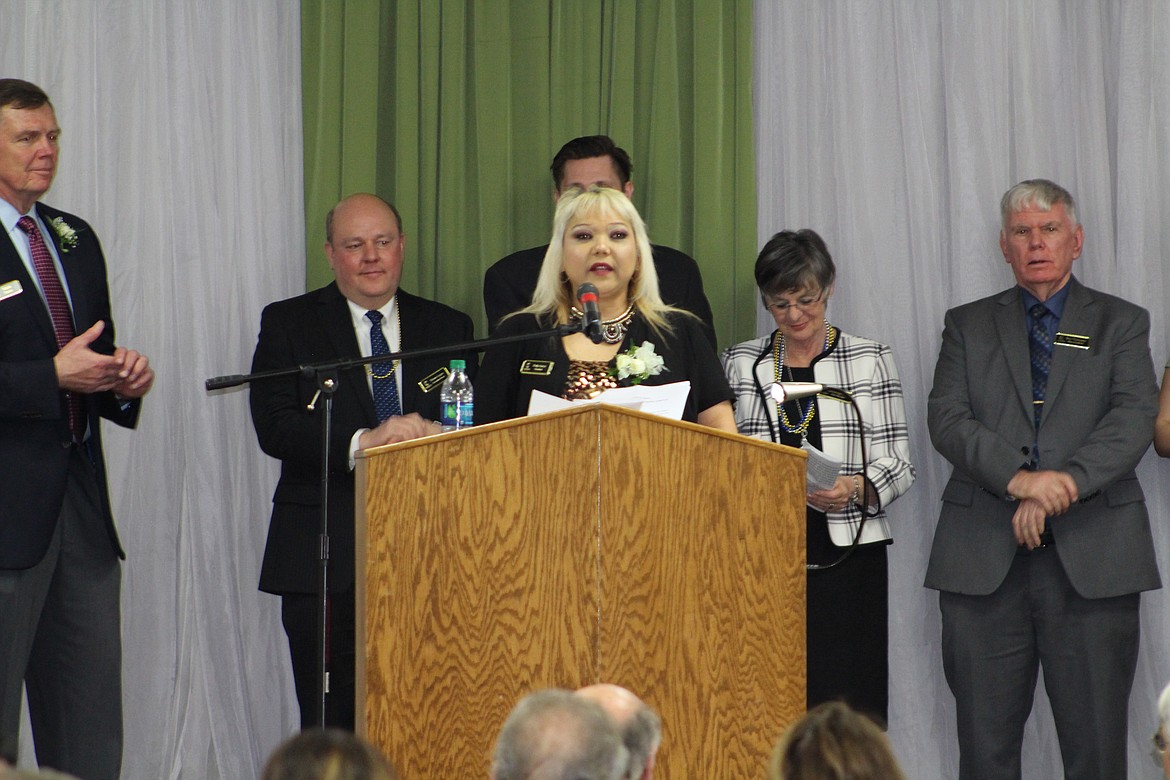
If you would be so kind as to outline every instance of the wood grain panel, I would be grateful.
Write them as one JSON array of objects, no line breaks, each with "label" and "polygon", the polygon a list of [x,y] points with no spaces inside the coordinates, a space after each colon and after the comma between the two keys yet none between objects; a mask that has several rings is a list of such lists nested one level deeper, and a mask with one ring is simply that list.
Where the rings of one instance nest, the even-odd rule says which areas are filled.
[{"label": "wood grain panel", "polygon": [[800,452],[622,410],[592,407],[479,428],[371,451],[358,464],[359,493],[367,502],[358,519],[359,612],[359,695],[358,724],[396,763],[404,778],[485,777],[498,728],[519,696],[537,688],[617,681],[644,696],[663,716],[665,736],[656,777],[759,777],[773,737],[804,709],[804,459]]},{"label": "wood grain panel", "polygon": [[364,716],[368,736],[388,753],[405,778],[486,777],[495,734],[517,699],[529,690],[551,686],[575,687],[594,677],[598,628],[597,579],[597,420],[578,417],[546,424],[510,426],[487,437],[479,431],[447,435],[369,459],[365,497],[368,502],[365,667],[368,709]]},{"label": "wood grain panel", "polygon": [[613,438],[602,462],[602,625],[600,666],[603,679],[634,689],[658,710],[664,722],[664,738],[655,776],[664,779],[697,777],[760,778],[775,736],[805,709],[804,459],[789,455],[779,458],[775,447],[684,425],[664,426],[653,420],[631,418],[625,427],[627,435]]}]

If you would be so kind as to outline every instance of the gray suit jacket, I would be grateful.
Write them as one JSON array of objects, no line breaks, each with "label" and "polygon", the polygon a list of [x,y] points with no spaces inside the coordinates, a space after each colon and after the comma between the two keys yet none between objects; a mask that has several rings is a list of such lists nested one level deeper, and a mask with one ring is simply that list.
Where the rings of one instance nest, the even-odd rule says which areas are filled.
[{"label": "gray suit jacket", "polygon": [[[1065,514],[1048,519],[1058,556],[1073,587],[1085,598],[1102,598],[1158,588],[1160,583],[1144,497],[1134,469],[1151,443],[1158,391],[1148,344],[1149,316],[1143,308],[1083,286],[1073,277],[1058,333],[1087,337],[1087,349],[1056,343],[1039,435],[1041,468],[1067,471],[1075,480],[1080,498]],[[927,587],[960,594],[987,595],[1000,586],[1018,549],[1010,524],[1017,504],[1006,495],[1008,481],[1029,459],[1034,432],[1029,348],[1019,287],[949,310],[928,404],[928,425],[934,447],[955,467],[944,492],[925,583]]]}]

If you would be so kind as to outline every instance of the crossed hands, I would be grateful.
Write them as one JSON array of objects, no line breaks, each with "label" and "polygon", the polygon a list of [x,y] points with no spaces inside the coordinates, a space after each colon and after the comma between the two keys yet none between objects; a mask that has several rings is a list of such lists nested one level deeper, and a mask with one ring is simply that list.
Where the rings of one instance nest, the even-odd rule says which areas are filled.
[{"label": "crossed hands", "polygon": [[1037,471],[1019,470],[1007,485],[1008,493],[1020,500],[1012,521],[1014,534],[1017,542],[1032,550],[1041,544],[1040,538],[1047,517],[1063,514],[1078,498],[1078,490],[1072,477],[1064,472],[1052,470],[1041,470]]},{"label": "crossed hands", "polygon": [[63,389],[81,393],[92,393],[113,391],[122,399],[134,399],[143,397],[151,388],[155,375],[146,356],[123,347],[117,347],[113,355],[106,355],[93,351],[90,346],[104,330],[105,321],[98,321],[86,331],[76,336],[60,349],[54,358],[54,364],[59,386]]}]

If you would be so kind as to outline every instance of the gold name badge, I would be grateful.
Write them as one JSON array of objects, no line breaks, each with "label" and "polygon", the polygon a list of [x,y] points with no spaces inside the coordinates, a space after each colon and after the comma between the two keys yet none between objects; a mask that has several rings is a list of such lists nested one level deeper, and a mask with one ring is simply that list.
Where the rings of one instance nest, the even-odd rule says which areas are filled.
[{"label": "gold name badge", "polygon": [[540,376],[551,376],[554,365],[553,361],[539,360],[525,360],[521,363],[519,372],[521,375]]},{"label": "gold name badge", "polygon": [[1090,349],[1090,338],[1086,336],[1061,332],[1057,332],[1053,342],[1055,346],[1062,346],[1086,350]]},{"label": "gold name badge", "polygon": [[13,280],[0,285],[0,301],[13,297],[22,293],[23,289],[20,280]]},{"label": "gold name badge", "polygon": [[449,372],[449,368],[443,367],[431,373],[419,381],[417,385],[423,393],[428,393],[442,386],[446,379]]}]

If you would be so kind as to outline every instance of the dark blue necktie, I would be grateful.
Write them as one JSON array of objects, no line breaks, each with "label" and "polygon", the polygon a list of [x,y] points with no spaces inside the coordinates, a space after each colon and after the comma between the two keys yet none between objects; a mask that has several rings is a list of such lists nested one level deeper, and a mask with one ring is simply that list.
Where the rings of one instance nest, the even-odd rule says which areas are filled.
[{"label": "dark blue necktie", "polygon": [[[394,415],[402,415],[394,372],[394,363],[390,361],[370,364],[369,369],[372,379],[373,398],[378,421],[381,422]],[[391,354],[382,330],[381,323],[383,316],[379,311],[371,310],[364,315],[372,322],[370,338],[371,344],[371,356]]]},{"label": "dark blue necktie", "polygon": [[1044,404],[1046,389],[1053,353],[1053,343],[1044,319],[1049,313],[1048,308],[1039,302],[1030,308],[1031,322],[1029,333],[1030,356],[1032,377],[1034,417],[1035,425],[1039,426]]}]

